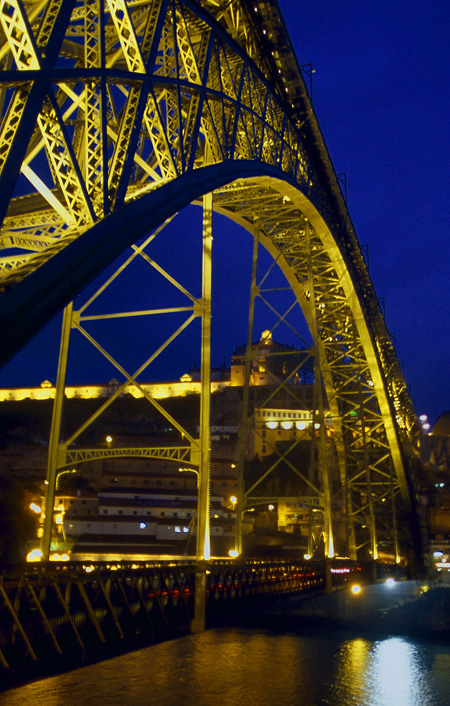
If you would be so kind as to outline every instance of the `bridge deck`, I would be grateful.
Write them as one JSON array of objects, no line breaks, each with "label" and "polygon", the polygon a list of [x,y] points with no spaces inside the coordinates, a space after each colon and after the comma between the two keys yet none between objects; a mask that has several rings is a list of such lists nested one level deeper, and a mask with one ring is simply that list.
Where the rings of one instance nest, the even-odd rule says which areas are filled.
[{"label": "bridge deck", "polygon": [[[6,681],[29,679],[56,670],[62,670],[107,657],[114,654],[189,632],[194,613],[196,574],[203,571],[206,575],[206,621],[208,626],[233,620],[240,611],[259,609],[275,602],[343,587],[355,581],[369,583],[373,578],[373,566],[347,561],[315,562],[250,561],[238,563],[226,560],[216,560],[204,565],[196,564],[194,558],[177,559],[172,557],[151,562],[55,563],[1,567],[0,588],[0,670]],[[397,572],[397,567],[378,565],[379,573]]]}]

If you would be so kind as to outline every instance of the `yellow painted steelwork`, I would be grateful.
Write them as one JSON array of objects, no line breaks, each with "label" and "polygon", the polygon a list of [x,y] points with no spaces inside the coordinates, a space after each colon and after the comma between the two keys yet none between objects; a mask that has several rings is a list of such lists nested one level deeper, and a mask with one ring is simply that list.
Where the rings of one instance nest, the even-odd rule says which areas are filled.
[{"label": "yellow painted steelwork", "polygon": [[[366,547],[375,559],[379,542],[398,545],[399,515],[409,518],[415,514],[410,476],[405,460],[420,429],[339,185],[280,12],[275,0],[205,0],[200,4],[186,0],[44,0],[37,2],[0,0],[0,191],[3,197],[0,206],[0,324],[10,332],[8,344],[10,352],[47,321],[124,248],[143,236],[149,220],[146,203],[159,205],[160,223],[176,209],[214,189],[214,207],[254,233],[257,222],[259,242],[276,258],[308,322],[321,363],[321,376],[335,427],[342,500],[352,557]],[[81,311],[71,324],[82,330]],[[132,214],[129,233],[124,233],[127,214]],[[177,203],[169,204],[165,193],[175,194]],[[197,302],[193,301],[192,316],[199,315]],[[331,508],[327,520],[331,546]]]}]

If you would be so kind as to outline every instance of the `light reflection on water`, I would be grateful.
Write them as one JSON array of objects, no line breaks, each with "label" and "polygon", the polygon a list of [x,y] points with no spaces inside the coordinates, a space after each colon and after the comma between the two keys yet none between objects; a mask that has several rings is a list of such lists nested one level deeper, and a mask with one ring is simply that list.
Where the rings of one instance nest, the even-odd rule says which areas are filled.
[{"label": "light reflection on water", "polygon": [[276,634],[258,629],[221,629],[182,638],[15,689],[0,694],[0,706],[111,706],[147,705],[170,706],[210,706],[216,703],[267,706],[386,706],[447,706],[450,702],[450,646],[404,638],[372,640],[336,633],[312,635]]}]

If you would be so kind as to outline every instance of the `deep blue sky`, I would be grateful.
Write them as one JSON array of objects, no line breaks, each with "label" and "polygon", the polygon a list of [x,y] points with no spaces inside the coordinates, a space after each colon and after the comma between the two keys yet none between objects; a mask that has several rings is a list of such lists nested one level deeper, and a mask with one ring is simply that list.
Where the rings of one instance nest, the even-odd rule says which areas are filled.
[{"label": "deep blue sky", "polygon": [[390,331],[395,333],[399,359],[404,361],[405,374],[418,414],[427,413],[433,421],[442,411],[450,409],[450,295],[449,290],[450,122],[450,3],[446,0],[379,0],[372,2],[365,0],[323,0],[308,3],[297,0],[279,0],[300,63],[312,63],[316,71],[313,77],[313,97],[315,109],[337,172],[347,174],[349,208],[360,242],[369,246],[370,271],[378,296],[385,298],[387,323]]},{"label": "deep blue sky", "polygon": [[[360,242],[369,247],[370,271],[378,296],[385,299],[387,325],[396,338],[397,349],[418,415],[426,412],[432,421],[450,407],[449,342],[450,297],[448,292],[449,252],[448,248],[450,171],[450,4],[448,0],[416,1],[321,0],[312,4],[297,0],[279,0],[300,64],[313,63],[313,103],[337,172],[347,174],[348,205]],[[218,262],[216,290],[231,299],[214,318],[216,337],[212,364],[227,360],[235,347],[245,342],[246,324],[238,305],[248,297],[243,282],[249,271],[250,242],[237,235],[239,246],[230,244],[230,228],[219,221],[214,245]],[[0,373],[0,386],[38,384],[45,378],[55,380],[59,323],[57,320]],[[145,377],[180,377],[198,358],[190,344],[191,332],[170,350],[168,362]],[[81,350],[75,342],[69,379],[74,382],[95,382],[109,379],[115,372],[93,361],[82,362]],[[199,253],[185,237],[186,255],[161,243],[160,251],[170,269],[173,253],[192,264],[183,268],[183,283],[190,287],[189,278],[199,264]],[[184,237],[188,222],[199,229],[199,214],[189,215],[177,229]],[[257,322],[256,332],[272,324],[262,313]],[[139,329],[142,337],[157,329],[146,324]],[[121,285],[115,294],[120,299],[126,289]],[[129,339],[121,333],[117,347]],[[128,347],[137,352],[139,344]]]}]

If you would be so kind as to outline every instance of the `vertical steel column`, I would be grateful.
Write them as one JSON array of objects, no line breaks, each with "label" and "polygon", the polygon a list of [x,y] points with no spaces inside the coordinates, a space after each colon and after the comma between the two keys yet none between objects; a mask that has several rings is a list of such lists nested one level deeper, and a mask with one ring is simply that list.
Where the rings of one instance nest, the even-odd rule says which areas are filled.
[{"label": "vertical steel column", "polygon": [[244,477],[247,435],[248,408],[250,379],[252,363],[252,341],[254,317],[255,299],[259,291],[256,282],[259,242],[259,227],[257,226],[254,233],[254,238],[252,268],[249,311],[248,330],[245,364],[245,374],[243,390],[240,430],[239,458],[236,515],[236,532],[235,547],[239,556],[242,552],[242,520],[246,502]]},{"label": "vertical steel column", "polygon": [[57,474],[61,421],[65,387],[68,354],[73,311],[73,301],[64,308],[58,367],[54,404],[53,409],[49,444],[48,465],[44,509],[45,516],[44,521],[43,535],[41,541],[41,549],[43,556],[43,560],[48,560],[50,552],[53,521],[54,498]]},{"label": "vertical steel column", "polygon": [[197,531],[196,556],[195,597],[195,610],[191,628],[194,633],[205,631],[206,587],[206,571],[207,563],[210,558],[210,423],[211,363],[211,292],[212,270],[212,192],[203,196],[203,249],[202,272],[202,298],[201,371],[200,437],[200,456],[198,484]]},{"label": "vertical steel column", "polygon": [[[312,330],[314,350],[314,383],[316,390],[316,400],[319,422],[319,471],[322,481],[323,492],[325,556],[331,559],[334,555],[334,546],[331,511],[331,498],[328,463],[322,387],[321,358],[319,331],[318,327],[313,274],[312,256],[310,234],[310,226],[307,221],[305,231],[307,250],[308,274],[310,297]],[[312,435],[316,434],[313,421]],[[316,418],[314,409],[313,420]]]},{"label": "vertical steel column", "polygon": [[395,500],[395,495],[393,477],[393,468],[391,462],[390,467],[390,491],[389,491],[391,502],[392,513],[393,531],[394,539],[395,561],[396,564],[400,564],[401,560],[399,543],[398,530],[397,514]]},{"label": "vertical steel column", "polygon": [[357,561],[357,552],[353,508],[351,496],[348,487],[348,477],[346,480],[345,496],[346,520],[346,531],[348,543],[348,549],[350,560]]},{"label": "vertical steel column", "polygon": [[364,470],[366,478],[367,488],[367,503],[369,514],[370,548],[370,552],[374,561],[378,559],[377,537],[373,498],[372,483],[370,469],[370,459],[368,454],[366,428],[365,429],[364,409],[362,401],[361,384],[358,375],[359,385],[359,395],[360,399],[359,412],[359,423],[361,427],[361,431],[363,446],[363,454]]}]

